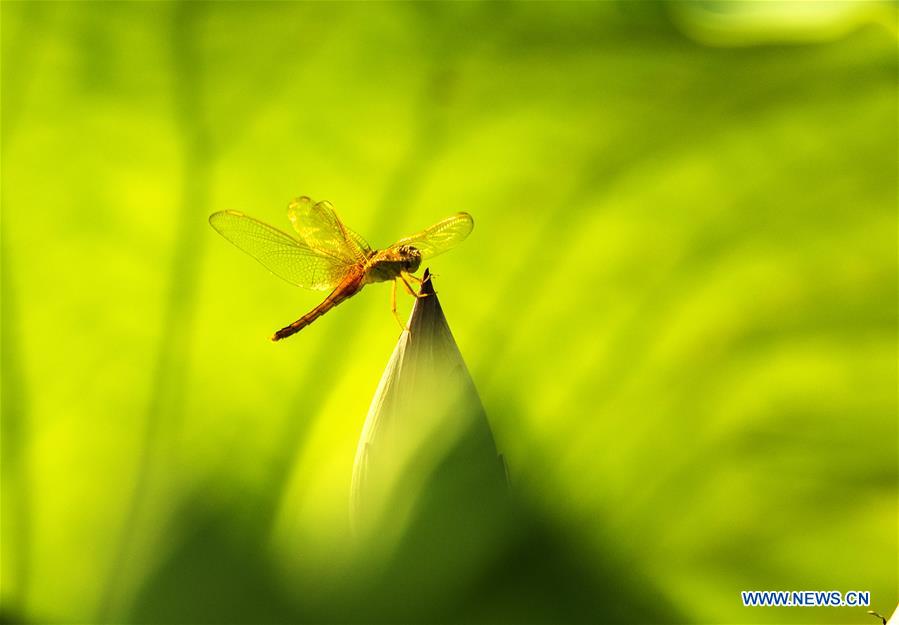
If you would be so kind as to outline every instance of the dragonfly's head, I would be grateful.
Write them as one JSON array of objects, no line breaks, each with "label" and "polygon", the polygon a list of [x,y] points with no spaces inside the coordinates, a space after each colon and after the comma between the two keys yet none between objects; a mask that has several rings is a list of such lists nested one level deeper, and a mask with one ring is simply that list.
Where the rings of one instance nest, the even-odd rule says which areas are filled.
[{"label": "dragonfly's head", "polygon": [[401,245],[396,250],[399,257],[403,264],[404,270],[408,272],[413,273],[418,270],[422,260],[421,252],[415,247],[408,245]]}]

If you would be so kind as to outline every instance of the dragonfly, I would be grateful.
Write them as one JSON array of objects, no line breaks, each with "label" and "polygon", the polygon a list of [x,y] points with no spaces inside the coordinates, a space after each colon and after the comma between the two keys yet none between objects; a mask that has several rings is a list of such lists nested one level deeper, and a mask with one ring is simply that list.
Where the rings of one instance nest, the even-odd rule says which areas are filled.
[{"label": "dragonfly", "polygon": [[322,302],[297,320],[274,333],[270,340],[278,341],[294,335],[342,302],[358,293],[366,284],[392,281],[391,305],[394,318],[405,328],[397,314],[396,299],[397,285],[401,284],[413,297],[422,297],[409,282],[422,283],[414,274],[425,259],[430,259],[455,247],[469,235],[473,228],[473,217],[465,212],[459,212],[436,223],[381,250],[375,250],[358,234],[344,225],[329,201],[316,202],[305,195],[290,202],[287,214],[296,234],[288,233],[240,212],[229,210],[214,213],[209,218],[210,225],[227,240],[252,257],[275,275],[296,286],[308,289],[330,292]]}]

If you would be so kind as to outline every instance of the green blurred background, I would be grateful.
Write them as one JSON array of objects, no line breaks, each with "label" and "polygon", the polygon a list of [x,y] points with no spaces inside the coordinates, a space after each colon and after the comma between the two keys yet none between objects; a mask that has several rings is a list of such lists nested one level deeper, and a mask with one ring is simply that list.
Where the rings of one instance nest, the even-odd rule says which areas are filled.
[{"label": "green blurred background", "polygon": [[[2,614],[6,622],[280,622],[341,619],[340,603],[371,576],[353,559],[347,510],[354,453],[366,411],[397,336],[386,286],[371,287],[287,342],[272,345],[266,338],[321,298],[277,280],[218,236],[205,221],[210,212],[235,208],[287,229],[286,203],[300,193],[331,200],[347,223],[378,247],[460,209],[475,215],[475,231],[463,247],[431,263],[444,309],[480,394],[515,491],[555,541],[521,561],[497,561],[501,573],[461,566],[451,574],[479,592],[452,596],[427,617],[437,621],[596,621],[614,613],[613,597],[590,603],[614,577],[627,578],[637,620],[736,623],[870,623],[863,609],[743,609],[740,589],[871,590],[872,608],[888,614],[897,600],[897,129],[896,4],[878,2],[660,3],[43,4],[2,3]],[[500,584],[518,566],[580,589],[566,597]]]}]

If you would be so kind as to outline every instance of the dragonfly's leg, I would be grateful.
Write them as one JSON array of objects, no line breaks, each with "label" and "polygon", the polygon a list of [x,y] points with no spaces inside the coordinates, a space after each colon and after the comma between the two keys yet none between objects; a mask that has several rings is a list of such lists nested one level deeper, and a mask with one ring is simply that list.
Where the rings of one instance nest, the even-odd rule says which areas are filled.
[{"label": "dragonfly's leg", "polygon": [[421,288],[417,293],[413,288],[406,279],[411,278],[419,283],[419,285],[423,283],[422,279],[418,278],[412,274],[407,272],[401,272],[401,277],[409,293],[418,299],[422,298],[427,297],[427,293],[421,293]]},{"label": "dragonfly's leg", "polygon": [[416,298],[422,298],[426,297],[426,294],[417,293],[409,283],[405,275],[401,274],[400,279],[404,285],[409,294]]},{"label": "dragonfly's leg", "polygon": [[391,310],[393,315],[403,331],[408,329],[402,321],[398,314],[397,309],[397,281],[396,279],[392,281],[391,294]]},{"label": "dragonfly's leg", "polygon": [[415,292],[403,275],[402,274],[395,280],[401,281],[404,287],[409,294],[413,296],[417,296]]}]

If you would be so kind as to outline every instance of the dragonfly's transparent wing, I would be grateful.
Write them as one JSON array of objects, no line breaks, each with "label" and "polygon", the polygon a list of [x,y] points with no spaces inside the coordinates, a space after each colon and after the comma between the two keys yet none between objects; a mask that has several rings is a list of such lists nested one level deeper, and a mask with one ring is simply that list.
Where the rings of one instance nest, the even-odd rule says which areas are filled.
[{"label": "dragonfly's transparent wing", "polygon": [[342,223],[330,203],[326,201],[316,202],[304,195],[292,201],[288,208],[288,216],[299,236],[310,248],[346,262],[355,263],[364,262],[371,251],[369,244],[359,235],[348,228]]},{"label": "dragonfly's transparent wing", "polygon": [[315,290],[326,290],[334,288],[354,265],[342,259],[323,253],[290,235],[260,221],[235,211],[221,211],[210,216],[209,221],[213,228],[229,241],[251,256],[277,276],[297,286]]},{"label": "dragonfly's transparent wing", "polygon": [[451,249],[463,241],[471,232],[473,228],[473,219],[469,213],[461,212],[438,222],[426,229],[396,242],[392,247],[403,245],[409,245],[419,250],[425,259],[431,258]]}]

